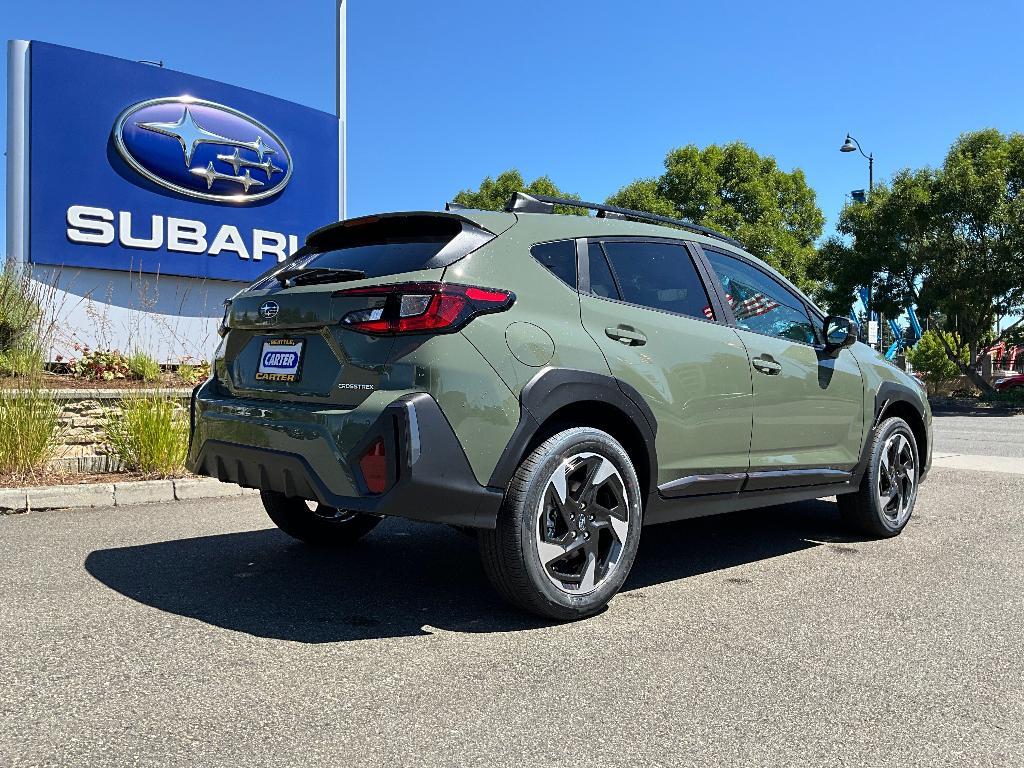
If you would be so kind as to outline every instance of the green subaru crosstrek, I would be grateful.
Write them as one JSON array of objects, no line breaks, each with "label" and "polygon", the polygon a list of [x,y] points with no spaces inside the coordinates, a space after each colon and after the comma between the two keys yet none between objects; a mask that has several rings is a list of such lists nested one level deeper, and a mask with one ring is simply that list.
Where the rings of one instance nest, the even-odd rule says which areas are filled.
[{"label": "green subaru crosstrek", "polygon": [[[724,512],[837,495],[840,513],[859,532],[882,537],[897,535],[907,523],[931,458],[931,412],[919,383],[858,342],[850,319],[826,316],[786,279],[725,236],[686,222],[600,205],[518,194],[503,213],[474,210],[392,213],[343,221],[310,234],[303,248],[228,301],[212,375],[193,395],[189,465],[194,472],[260,490],[268,514],[283,531],[311,545],[350,545],[389,515],[476,529],[485,570],[502,595],[525,609],[556,619],[578,618],[598,612],[625,582],[637,551],[642,526]],[[597,216],[557,215],[555,203],[597,210]]]}]

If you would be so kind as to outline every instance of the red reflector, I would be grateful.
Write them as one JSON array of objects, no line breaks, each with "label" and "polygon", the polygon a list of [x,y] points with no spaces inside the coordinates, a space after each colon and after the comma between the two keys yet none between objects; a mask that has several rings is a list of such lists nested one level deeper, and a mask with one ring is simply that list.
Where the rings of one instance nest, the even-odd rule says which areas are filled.
[{"label": "red reflector", "polygon": [[475,287],[468,287],[465,292],[467,298],[474,301],[481,301],[491,303],[504,303],[508,298],[508,293],[501,291],[488,290]]},{"label": "red reflector", "polygon": [[377,439],[359,460],[359,465],[365,483],[370,493],[379,495],[385,491],[387,484],[387,459],[385,445],[382,439]]}]

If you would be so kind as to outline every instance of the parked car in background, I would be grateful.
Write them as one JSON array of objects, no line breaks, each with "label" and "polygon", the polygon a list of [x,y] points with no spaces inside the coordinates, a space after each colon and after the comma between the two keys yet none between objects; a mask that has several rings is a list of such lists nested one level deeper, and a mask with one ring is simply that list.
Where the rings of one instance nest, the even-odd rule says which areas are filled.
[{"label": "parked car in background", "polygon": [[997,379],[992,383],[997,392],[1008,392],[1012,390],[1018,391],[1024,393],[1024,373],[1017,374]]},{"label": "parked car in background", "polygon": [[[341,222],[310,234],[305,247],[234,297],[227,308],[212,377],[193,395],[190,469],[260,491],[266,510],[281,530],[312,545],[349,545],[390,515],[475,529],[485,569],[497,591],[522,608],[553,619],[575,619],[597,613],[623,585],[634,559],[643,525],[837,495],[841,514],[857,532],[882,537],[899,535],[910,518],[931,454],[931,413],[921,384],[858,341],[852,320],[823,313],[789,281],[729,238],[691,223],[602,205],[519,194],[504,212],[464,210],[380,214]],[[555,204],[596,209],[597,218],[554,214]]]}]

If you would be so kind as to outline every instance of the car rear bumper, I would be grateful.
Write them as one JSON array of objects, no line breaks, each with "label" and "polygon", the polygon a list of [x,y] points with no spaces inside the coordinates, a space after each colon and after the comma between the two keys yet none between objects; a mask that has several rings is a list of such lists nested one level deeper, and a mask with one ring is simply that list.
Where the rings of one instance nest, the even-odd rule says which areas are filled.
[{"label": "car rear bumper", "polygon": [[[212,476],[229,483],[316,501],[328,506],[375,514],[478,528],[494,528],[504,491],[479,485],[460,444],[435,400],[424,392],[402,395],[382,408],[362,407],[348,411],[326,410],[320,406],[217,397],[212,386],[203,386],[193,396],[189,468],[197,474]],[[359,470],[359,459],[378,439],[384,442],[388,463],[388,488],[379,495],[370,494]]]}]

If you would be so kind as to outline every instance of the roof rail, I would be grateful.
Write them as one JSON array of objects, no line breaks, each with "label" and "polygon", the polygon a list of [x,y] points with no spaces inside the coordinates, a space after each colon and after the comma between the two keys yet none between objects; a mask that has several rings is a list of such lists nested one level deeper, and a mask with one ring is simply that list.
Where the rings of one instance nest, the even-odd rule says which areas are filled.
[{"label": "roof rail", "polygon": [[534,195],[518,192],[513,194],[506,206],[506,211],[529,213],[553,213],[556,205],[582,208],[596,211],[599,218],[631,219],[658,224],[665,224],[708,236],[740,248],[744,247],[739,241],[721,233],[690,221],[604,204],[593,203],[570,198],[563,198],[544,195]]}]

